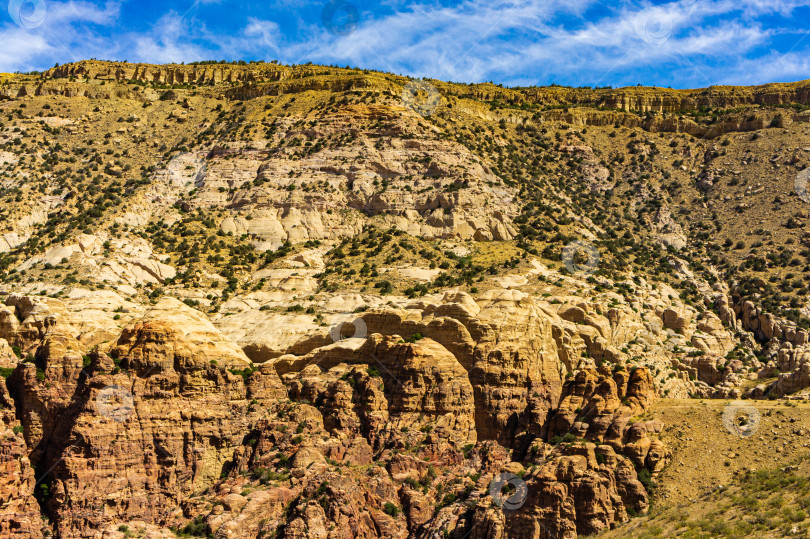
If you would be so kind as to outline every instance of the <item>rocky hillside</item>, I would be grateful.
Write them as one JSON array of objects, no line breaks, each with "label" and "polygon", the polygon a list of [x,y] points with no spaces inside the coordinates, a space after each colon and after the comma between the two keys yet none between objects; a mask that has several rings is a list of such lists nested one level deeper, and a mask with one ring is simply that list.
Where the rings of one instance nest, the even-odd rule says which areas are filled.
[{"label": "rocky hillside", "polygon": [[[699,494],[692,483],[728,481],[705,446],[739,457],[766,427],[758,408],[772,400],[792,404],[810,396],[810,232],[807,184],[810,174],[810,82],[687,90],[647,88],[509,88],[406,79],[398,75],[331,66],[209,63],[163,66],[85,61],[34,74],[0,76],[0,400],[1,430],[0,535],[14,537],[547,537],[675,531],[654,518]],[[746,529],[800,534],[810,523],[795,510],[787,523]],[[719,421],[702,413],[706,401],[725,406],[727,398],[737,401]],[[779,451],[793,456],[805,433],[788,435]]]},{"label": "rocky hillside", "polygon": [[[807,511],[810,506],[808,498],[808,450],[807,437],[810,408],[806,402],[750,401],[744,407],[758,415],[759,428],[743,440],[723,429],[722,420],[729,407],[736,406],[720,401],[702,401],[699,406],[689,406],[688,402],[672,400],[660,403],[653,415],[658,420],[673,422],[688,421],[690,429],[671,429],[662,437],[665,443],[678,445],[679,449],[673,453],[672,463],[654,485],[655,497],[667,501],[658,504],[646,515],[616,529],[604,533],[599,537],[766,537],[770,538],[803,537],[808,533]],[[710,460],[701,457],[708,453],[714,457]]]}]

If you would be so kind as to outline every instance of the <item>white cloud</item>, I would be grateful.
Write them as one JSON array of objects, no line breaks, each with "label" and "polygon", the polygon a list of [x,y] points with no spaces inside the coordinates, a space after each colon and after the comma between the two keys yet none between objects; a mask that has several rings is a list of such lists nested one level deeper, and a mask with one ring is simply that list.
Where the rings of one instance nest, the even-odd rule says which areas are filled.
[{"label": "white cloud", "polygon": [[[126,60],[132,61],[161,63],[183,62],[200,59],[204,54],[204,50],[190,42],[188,29],[189,23],[184,17],[174,12],[171,12],[159,18],[147,34],[131,34],[123,36],[121,40],[125,46],[118,50],[124,51],[131,50],[135,53]],[[131,41],[135,46],[126,46]]]},{"label": "white cloud", "polygon": [[0,66],[10,66],[0,70],[9,72],[18,70],[27,71],[35,69],[28,62],[32,59],[45,56],[53,51],[53,45],[40,35],[32,35],[22,28],[14,27],[0,31],[0,41],[4,44],[0,49]]},{"label": "white cloud", "polygon": [[79,33],[73,25],[77,23],[85,23],[107,25],[116,20],[120,4],[110,1],[101,8],[87,2],[75,1],[73,2],[47,2],[46,13],[41,25],[33,28],[20,28],[9,17],[7,22],[0,27],[0,42],[3,46],[0,50],[0,71],[29,71],[52,65],[54,58],[72,61],[88,57],[88,52],[98,50],[102,43],[91,35]]},{"label": "white cloud", "polygon": [[[244,30],[242,40],[247,42],[241,43],[246,50],[254,50],[258,49],[265,50],[269,50],[276,54],[280,52],[278,41],[281,35],[281,31],[275,22],[257,19],[252,17],[248,19],[248,24]],[[238,46],[239,44],[235,44],[231,46]]]},{"label": "white cloud", "polygon": [[810,1],[768,2],[761,0],[720,0],[710,1],[682,0],[661,5],[625,5],[590,23],[575,16],[588,13],[596,4],[587,0],[570,3],[529,1],[521,2],[493,2],[471,1],[454,8],[435,6],[406,9],[391,16],[365,22],[351,35],[344,37],[321,36],[316,41],[320,46],[301,51],[310,59],[377,67],[394,71],[407,71],[415,75],[469,81],[495,79],[514,84],[578,78],[584,83],[597,83],[605,74],[617,71],[647,73],[657,71],[662,64],[683,64],[692,70],[691,79],[701,84],[711,84],[711,76],[717,76],[711,66],[734,57],[741,58],[767,43],[774,33],[753,19],[764,14],[788,14],[798,7],[810,5]]},{"label": "white cloud", "polygon": [[764,81],[773,82],[789,82],[806,79],[810,73],[810,58],[804,53],[791,52],[783,54],[773,52],[755,60],[744,59],[732,66],[718,71],[718,84],[739,85],[746,85],[759,84]]},{"label": "white cloud", "polygon": [[120,11],[121,2],[107,2],[102,9],[89,2],[78,0],[74,0],[62,3],[52,2],[47,2],[48,12],[47,18],[48,24],[54,27],[59,27],[65,24],[70,24],[78,22],[84,22],[102,25],[108,25],[114,23],[118,16]]},{"label": "white cloud", "polygon": [[[294,27],[282,27],[266,13],[245,11],[241,31],[224,32],[217,20],[204,20],[197,6],[221,0],[196,0],[185,13],[165,12],[145,31],[120,33],[120,3],[110,1],[102,8],[85,1],[49,2],[47,19],[40,29],[24,30],[10,23],[0,27],[0,39],[5,45],[0,54],[0,70],[44,68],[43,59],[115,58],[149,62],[174,62],[220,58],[275,58],[290,63],[311,61],[376,68],[400,73],[461,81],[495,80],[509,84],[540,84],[554,81],[577,84],[646,82],[651,84],[708,85],[736,77],[760,83],[765,76],[806,78],[806,65],[801,54],[780,55],[766,51],[774,38],[795,31],[764,24],[763,16],[785,17],[784,27],[800,24],[789,17],[799,8],[810,6],[810,0],[677,0],[666,4],[620,3],[611,6],[591,0],[468,0],[450,8],[431,1],[419,4],[403,0],[387,0],[382,4],[393,10],[389,15],[373,15],[356,0],[363,18],[354,32],[346,36],[331,35],[318,19],[305,21],[304,8],[284,0],[271,2],[272,9],[283,9]],[[307,6],[316,12],[321,3],[310,2]],[[94,25],[103,30],[96,33],[86,27]]]}]

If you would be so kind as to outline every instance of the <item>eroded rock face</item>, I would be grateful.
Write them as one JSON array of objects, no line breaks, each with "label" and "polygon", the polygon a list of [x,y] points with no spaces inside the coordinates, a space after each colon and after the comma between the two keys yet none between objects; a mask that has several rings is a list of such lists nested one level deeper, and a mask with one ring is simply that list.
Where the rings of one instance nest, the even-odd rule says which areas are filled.
[{"label": "eroded rock face", "polygon": [[[162,283],[176,275],[176,269],[162,262],[161,257],[154,254],[150,243],[143,239],[123,240],[105,234],[101,237],[87,234],[78,235],[74,244],[52,247],[42,254],[30,258],[20,265],[20,270],[27,270],[39,264],[59,265],[63,260],[68,261],[75,267],[88,267],[93,269],[100,279],[110,282],[132,285],[140,285],[148,283]],[[116,256],[107,256],[110,252],[105,252],[104,245],[116,250]]]},{"label": "eroded rock face", "polygon": [[569,450],[570,454],[556,458],[524,477],[527,495],[524,505],[517,511],[492,510],[475,512],[472,522],[475,537],[494,537],[503,538],[532,536],[544,537],[575,538],[580,535],[592,535],[628,519],[628,511],[643,513],[648,509],[647,493],[636,477],[636,473],[630,460],[616,454],[610,446],[585,444]]},{"label": "eroded rock face", "polygon": [[0,441],[0,466],[2,470],[0,477],[0,536],[14,538],[43,538],[43,530],[47,528],[41,518],[39,505],[33,495],[36,482],[35,473],[28,457],[28,448],[22,434],[22,427],[15,416],[15,404],[4,384],[0,384]]},{"label": "eroded rock face", "polygon": [[638,480],[637,471],[646,468],[653,474],[659,472],[671,460],[671,454],[656,436],[664,426],[655,421],[630,424],[630,419],[648,409],[656,398],[652,377],[646,368],[627,369],[618,365],[615,371],[605,368],[600,372],[590,369],[581,370],[565,383],[558,408],[550,412],[546,422],[533,413],[526,414],[525,431],[518,439],[523,443],[516,453],[523,456],[523,464],[531,468],[522,478],[527,486],[525,501],[519,511],[484,511],[475,513],[473,529],[497,530],[494,537],[516,537],[533,534],[543,537],[575,537],[579,534],[593,534],[612,527],[628,518],[628,513],[645,513],[649,504],[646,490]]},{"label": "eroded rock face", "polygon": [[252,364],[242,350],[225,338],[221,334],[201,313],[187,307],[174,298],[164,298],[144,315],[141,321],[123,331],[116,347],[112,352],[113,356],[127,357],[128,364],[140,372],[151,370],[161,371],[167,368],[176,368],[180,369],[204,366],[213,362],[228,367],[244,368]]},{"label": "eroded rock face", "polygon": [[571,433],[591,441],[617,444],[620,450],[627,433],[627,419],[640,413],[651,405],[655,398],[655,390],[649,371],[645,369],[632,369],[629,373],[622,368],[613,373],[607,372],[599,373],[595,370],[585,369],[577,372],[573,379],[565,383],[561,400],[556,412],[547,425],[547,436],[551,438]]},{"label": "eroded rock face", "polygon": [[48,494],[41,499],[44,508],[52,517],[59,536],[87,536],[111,522],[144,519],[161,525],[184,519],[178,504],[186,497],[215,483],[251,425],[251,417],[261,415],[260,407],[250,407],[251,399],[275,400],[285,393],[275,371],[254,372],[246,384],[242,376],[228,372],[224,367],[249,367],[249,362],[208,323],[172,307],[171,302],[161,302],[145,318],[123,332],[115,349],[115,361],[99,351],[85,357],[77,340],[60,332],[57,324],[47,331],[36,353],[35,362],[20,364],[8,381],[17,402],[32,460],[39,469],[51,470],[43,480]]},{"label": "eroded rock face", "polygon": [[[5,75],[0,97],[18,117],[0,132],[0,163],[9,162],[0,238],[0,274],[5,272],[0,319],[2,390],[0,535],[79,537],[174,536],[168,525],[200,536],[353,537],[475,537],[572,536],[599,532],[648,507],[639,473],[658,474],[670,459],[658,421],[640,421],[657,395],[676,397],[798,396],[810,386],[807,332],[734,294],[714,271],[715,253],[698,264],[688,253],[692,234],[711,251],[717,237],[649,181],[637,165],[667,161],[664,190],[696,188],[710,195],[742,182],[738,197],[707,196],[705,210],[716,215],[756,208],[778,184],[791,190],[795,173],[807,167],[803,143],[792,146],[790,124],[810,117],[791,108],[727,111],[708,122],[678,112],[809,101],[808,83],[727,90],[509,88],[437,82],[441,110],[429,120],[403,106],[405,78],[359,70],[257,63],[166,66],[88,61],[55,68],[41,75]],[[333,248],[338,241],[366,234],[374,226],[409,235],[360,275],[421,284],[401,296],[369,290],[370,280],[325,280],[325,274],[356,275]],[[573,232],[611,249],[592,279],[557,271],[524,242],[532,238],[551,244]],[[489,487],[499,472],[513,473],[527,487],[519,512],[498,508]],[[61,186],[49,179],[80,176],[70,162],[122,181],[106,186]],[[76,158],[53,161],[46,152],[22,152],[55,135]],[[626,198],[623,216],[598,203],[582,210],[582,194]],[[804,226],[806,210],[786,216],[791,203],[782,192],[774,198],[789,228]],[[702,141],[677,140],[668,149],[643,131],[689,133]],[[70,107],[45,108],[46,96],[83,97]],[[88,142],[107,139],[118,155],[104,159]],[[369,235],[361,251],[376,259],[384,247]],[[678,291],[656,280],[661,270],[681,280]],[[637,261],[623,269],[617,255],[629,246]],[[209,312],[210,318],[174,299],[153,299],[172,294]],[[519,243],[478,246],[472,242],[520,238]],[[486,276],[466,263],[492,260]],[[748,181],[756,175],[772,175],[770,187]],[[291,253],[257,253],[295,243]],[[335,326],[346,319],[356,322],[347,334]],[[45,172],[40,179],[28,174],[40,164]],[[758,151],[745,141],[768,140]],[[618,194],[618,178],[633,188]]]},{"label": "eroded rock face", "polygon": [[[323,402],[324,423],[335,432],[342,431],[347,435],[364,434],[377,450],[388,443],[399,443],[401,438],[408,439],[402,432],[418,432],[428,429],[437,438],[456,444],[476,442],[474,392],[466,372],[453,355],[438,343],[429,338],[422,339],[415,343],[406,343],[394,336],[385,338],[374,333],[366,343],[351,352],[351,361],[364,365],[364,369],[350,368],[344,363],[334,364],[347,350],[339,344],[318,350],[303,359],[311,368],[304,369],[298,377],[289,379],[291,398],[307,398],[313,402]],[[328,369],[322,375],[319,369]]]},{"label": "eroded rock face", "polygon": [[[319,488],[305,487],[305,491],[327,493],[333,486],[323,473],[336,460],[342,459],[350,468],[373,460],[386,463],[390,480],[402,484],[397,501],[384,502],[401,504],[405,520],[380,520],[379,513],[370,508],[368,517],[354,521],[358,536],[398,536],[430,537],[440,529],[477,537],[519,537],[545,529],[551,537],[574,537],[614,527],[634,513],[644,513],[648,506],[647,493],[635,471],[646,468],[654,475],[670,461],[670,453],[657,437],[663,426],[657,421],[630,423],[631,417],[645,413],[656,398],[652,376],[646,368],[583,369],[563,385],[558,407],[549,412],[541,407],[523,413],[525,430],[515,438],[524,445],[515,447],[513,455],[523,459],[522,463],[511,461],[505,447],[496,442],[470,439],[466,440],[444,427],[440,420],[432,430],[429,413],[424,420],[404,425],[402,412],[391,406],[410,385],[412,378],[397,371],[405,380],[402,389],[391,383],[395,374],[387,369],[420,353],[428,353],[440,365],[448,351],[427,337],[412,344],[397,342],[398,336],[386,338],[374,333],[367,339],[350,339],[315,350],[296,364],[294,358],[282,358],[278,365],[285,373],[293,400],[314,403],[294,406],[285,422],[298,425],[297,443],[284,426],[274,433],[265,424],[256,433],[256,442],[249,443],[237,469],[270,466],[291,458],[290,475],[303,481],[315,481]],[[499,472],[521,472],[528,492],[519,511],[504,511],[494,505],[489,488]],[[478,501],[476,511],[467,516],[465,505],[453,503],[460,491],[453,489],[450,504],[439,504],[434,494],[426,497],[412,486],[423,483],[431,495],[435,481],[441,484],[465,470],[478,470],[480,480],[465,485],[462,497]],[[301,501],[296,507],[295,531],[321,529],[335,498],[325,496],[319,507]],[[369,498],[366,487],[358,488],[357,496],[377,507],[392,496]],[[449,394],[440,382],[424,379],[440,396]],[[338,515],[355,515],[354,508],[342,508]],[[384,532],[370,532],[370,521],[379,529],[385,521]],[[331,441],[316,435],[324,430],[330,434]],[[414,345],[427,341],[421,351]],[[463,417],[463,410],[456,410],[455,417]]]},{"label": "eroded rock face", "polygon": [[[349,237],[360,232],[369,217],[387,228],[394,227],[413,235],[429,238],[450,238],[482,241],[511,239],[516,233],[511,219],[517,214],[514,189],[506,186],[463,145],[445,140],[432,140],[433,133],[425,132],[416,118],[403,113],[403,107],[357,105],[346,106],[341,112],[304,129],[294,122],[282,121],[268,147],[278,146],[277,150],[234,155],[225,148],[217,148],[208,154],[205,171],[196,177],[198,195],[188,206],[208,208],[225,205],[235,213],[221,222],[221,230],[239,235],[249,232],[262,240],[263,246],[276,248],[287,240],[292,243]],[[333,138],[351,130],[356,133],[350,140],[328,145],[315,156],[302,158],[293,148],[282,148],[284,142],[298,136]],[[384,146],[377,144],[376,133],[355,129],[369,119],[384,123],[391,137]],[[383,181],[387,188],[381,194],[375,187]],[[233,196],[225,194],[229,189],[237,190]]]},{"label": "eroded rock face", "polygon": [[[201,314],[170,298],[131,313],[113,344],[89,348],[70,308],[21,297],[13,300],[14,318],[23,320],[9,336],[32,353],[31,361],[22,362],[11,352],[7,426],[19,419],[24,431],[3,444],[4,465],[13,473],[5,488],[17,501],[0,519],[0,525],[34,537],[42,526],[38,512],[48,513],[54,534],[60,537],[116,536],[120,525],[159,537],[187,525],[223,538],[283,531],[289,537],[429,537],[442,530],[513,538],[541,525],[564,534],[597,532],[646,509],[646,496],[635,469],[661,470],[670,455],[656,437],[661,425],[628,422],[649,407],[655,395],[653,378],[645,368],[592,368],[564,345],[580,341],[583,351],[608,350],[633,327],[616,311],[603,316],[590,304],[557,309],[510,290],[474,300],[466,294],[447,294],[441,302],[368,310],[345,339],[342,332],[295,341],[283,355],[255,365]],[[521,473],[530,493],[519,516],[494,507],[489,484],[502,472]],[[38,502],[33,498],[32,467],[49,470]],[[478,499],[480,508],[468,515],[465,503]],[[582,367],[565,381],[568,363]]]},{"label": "eroded rock face", "polygon": [[[408,309],[382,309],[365,312],[360,317],[365,334],[394,337],[383,342],[394,343],[420,335],[423,339],[415,342],[410,349],[417,357],[425,347],[446,375],[463,376],[472,387],[473,393],[475,429],[480,437],[508,443],[518,425],[518,417],[526,408],[528,400],[534,399],[547,410],[557,401],[562,382],[561,356],[571,362],[570,354],[557,337],[572,329],[563,327],[564,322],[526,295],[518,292],[504,291],[476,304],[468,294],[447,294],[442,304],[428,304]],[[361,338],[351,338],[341,342],[318,346],[324,342],[314,339],[307,341],[313,349],[306,355],[285,355],[271,361],[280,374],[301,371],[306,365],[316,364],[322,369],[329,369],[341,363],[352,364],[360,363],[374,365],[374,357],[383,364],[375,366],[384,374],[397,375],[401,359],[389,365],[388,355],[404,353],[405,349],[387,344],[379,350],[369,351]],[[593,331],[587,326],[582,326],[582,331]],[[298,347],[299,353],[306,349]]]}]

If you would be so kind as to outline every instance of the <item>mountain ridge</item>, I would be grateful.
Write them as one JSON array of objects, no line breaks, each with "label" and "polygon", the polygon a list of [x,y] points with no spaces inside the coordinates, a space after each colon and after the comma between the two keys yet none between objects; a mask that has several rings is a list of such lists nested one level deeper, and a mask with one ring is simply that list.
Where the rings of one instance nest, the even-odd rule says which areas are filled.
[{"label": "mountain ridge", "polygon": [[[454,84],[330,66],[229,65],[163,66],[85,61],[0,83],[0,400],[3,420],[2,463],[13,472],[1,487],[0,532],[23,537],[169,536],[382,537],[573,537],[616,529],[636,515],[669,508],[673,497],[728,479],[701,461],[685,474],[681,455],[696,455],[696,444],[738,453],[752,448],[734,413],[753,419],[768,399],[787,409],[810,396],[810,234],[805,181],[810,160],[808,82],[707,90],[523,88]],[[779,461],[795,457],[801,434],[788,434]],[[726,423],[704,412],[701,398],[731,415]],[[684,435],[691,417],[702,418],[699,442]],[[767,431],[755,421],[752,430],[762,444]],[[791,522],[806,531],[810,520]]]},{"label": "mountain ridge", "polygon": [[[743,105],[759,105],[810,104],[810,80],[782,83],[769,83],[756,86],[738,86],[716,85],[705,88],[685,89],[634,86],[614,88],[577,88],[557,86],[505,88],[491,83],[446,83],[430,78],[424,80],[439,84],[442,91],[487,101],[512,94],[521,96],[529,102],[546,105],[579,105],[608,108],[630,112],[683,112],[705,108],[730,108]],[[266,84],[313,77],[355,74],[362,70],[315,65],[284,65],[262,62],[246,64],[220,62],[164,65],[86,60],[62,65],[46,70],[37,76],[2,74],[6,77],[46,81],[69,78],[159,84],[192,84],[197,86],[223,83]],[[411,78],[362,69],[363,74],[377,78],[394,77],[399,82]]]}]

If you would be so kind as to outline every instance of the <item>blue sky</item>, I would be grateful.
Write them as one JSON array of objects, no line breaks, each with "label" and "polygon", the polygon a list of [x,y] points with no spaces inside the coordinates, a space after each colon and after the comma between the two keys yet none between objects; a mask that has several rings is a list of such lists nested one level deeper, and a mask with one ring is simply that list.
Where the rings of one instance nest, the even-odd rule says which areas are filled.
[{"label": "blue sky", "polygon": [[39,70],[75,60],[92,58],[163,63],[213,59],[278,60],[283,63],[319,63],[356,66],[415,76],[463,82],[492,81],[512,86],[559,84],[603,86],[652,85],[682,88],[726,84],[751,84],[809,79],[810,71],[810,0],[683,0],[671,2],[595,2],[588,0],[490,0],[405,2],[397,0],[268,1],[186,0],[146,0],[92,1],[10,0],[6,12],[0,14],[0,72]]}]

